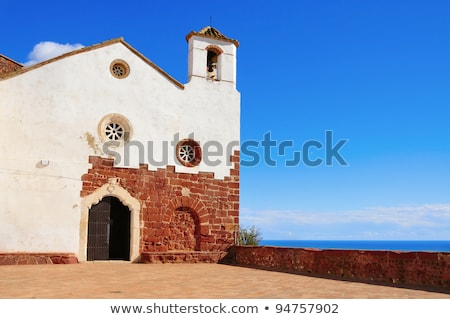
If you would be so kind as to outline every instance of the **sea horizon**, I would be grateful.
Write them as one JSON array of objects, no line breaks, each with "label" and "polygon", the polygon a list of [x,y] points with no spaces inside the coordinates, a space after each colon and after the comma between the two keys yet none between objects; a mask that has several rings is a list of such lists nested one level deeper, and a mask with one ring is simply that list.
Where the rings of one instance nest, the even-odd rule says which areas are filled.
[{"label": "sea horizon", "polygon": [[417,252],[450,252],[450,240],[263,240],[258,244],[261,246],[272,246],[281,247],[302,248],[331,249],[354,250],[383,250],[394,251]]}]

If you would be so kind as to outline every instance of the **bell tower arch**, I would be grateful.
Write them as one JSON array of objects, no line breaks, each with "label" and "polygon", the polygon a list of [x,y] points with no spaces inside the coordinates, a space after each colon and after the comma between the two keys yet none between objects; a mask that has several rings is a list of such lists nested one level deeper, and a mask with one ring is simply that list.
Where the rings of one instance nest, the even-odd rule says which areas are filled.
[{"label": "bell tower arch", "polygon": [[236,83],[236,50],[239,45],[238,41],[227,37],[213,27],[208,26],[197,32],[192,31],[185,37],[189,44],[188,65],[188,82],[199,79],[204,79],[214,81],[218,81],[235,85]]}]

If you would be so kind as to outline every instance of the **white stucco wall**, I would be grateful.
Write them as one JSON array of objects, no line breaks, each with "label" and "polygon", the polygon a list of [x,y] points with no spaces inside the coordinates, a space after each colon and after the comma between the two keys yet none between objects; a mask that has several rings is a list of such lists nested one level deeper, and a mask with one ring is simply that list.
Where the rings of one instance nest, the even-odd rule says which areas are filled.
[{"label": "white stucco wall", "polygon": [[[180,88],[122,43],[118,42],[113,44],[69,56],[8,79],[0,80],[0,134],[3,138],[0,149],[0,252],[78,252],[79,242],[81,176],[88,171],[88,155],[108,156],[102,152],[102,142],[98,133],[98,124],[105,115],[115,113],[125,116],[131,124],[133,132],[131,140],[145,145],[144,154],[137,154],[137,147],[131,147],[130,167],[138,167],[140,155],[148,163],[147,141],[154,141],[153,159],[163,160],[163,140],[168,142],[168,165],[175,165],[178,172],[197,173],[201,171],[214,172],[216,178],[221,179],[229,175],[230,166],[226,164],[226,156],[210,158],[222,160],[222,166],[207,166],[204,161],[194,168],[187,168],[177,163],[174,154],[174,146],[170,143],[176,133],[182,139],[193,133],[195,139],[202,145],[207,141],[217,141],[225,149],[231,143],[238,149],[239,138],[240,96],[235,87],[235,83],[210,81],[203,78],[197,78]],[[124,79],[118,79],[112,76],[109,70],[110,64],[114,59],[123,59],[130,67],[130,75]],[[118,166],[125,166],[123,159],[123,146],[114,150],[122,154],[122,161]],[[48,161],[49,166],[42,166],[41,160]],[[150,164],[149,169],[158,169]]]}]

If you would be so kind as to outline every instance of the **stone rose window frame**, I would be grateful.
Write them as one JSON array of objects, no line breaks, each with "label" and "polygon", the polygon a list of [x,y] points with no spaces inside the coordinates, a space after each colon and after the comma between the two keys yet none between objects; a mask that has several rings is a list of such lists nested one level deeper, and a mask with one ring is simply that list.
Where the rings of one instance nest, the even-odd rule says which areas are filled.
[{"label": "stone rose window frame", "polygon": [[177,143],[176,150],[176,156],[179,163],[186,167],[194,167],[200,164],[202,157],[202,152],[201,147],[198,142],[191,139],[183,139]]}]

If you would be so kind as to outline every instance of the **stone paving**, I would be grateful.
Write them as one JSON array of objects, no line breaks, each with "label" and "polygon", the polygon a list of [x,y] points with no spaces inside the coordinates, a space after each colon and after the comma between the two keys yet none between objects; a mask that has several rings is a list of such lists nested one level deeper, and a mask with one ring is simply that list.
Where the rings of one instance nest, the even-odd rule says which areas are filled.
[{"label": "stone paving", "polygon": [[66,265],[44,265],[0,266],[0,298],[37,298],[41,299],[52,298],[67,298],[88,299],[92,298],[123,299],[130,298],[161,299],[197,298],[204,299],[240,299],[255,298],[259,299],[298,298],[318,298],[329,299],[356,298],[361,299],[374,298],[402,299],[407,298],[430,299],[450,299],[450,294],[423,291],[325,279],[218,264],[135,264],[119,262],[97,262]]}]

